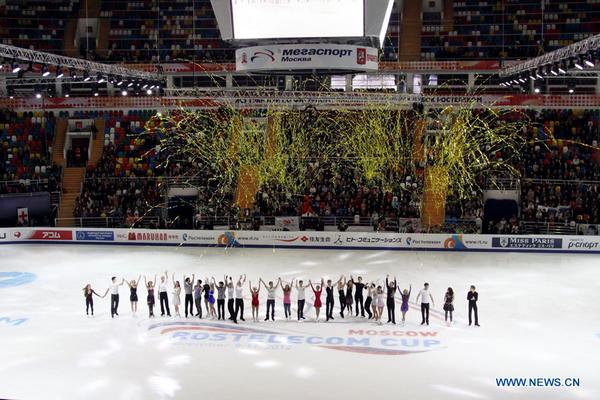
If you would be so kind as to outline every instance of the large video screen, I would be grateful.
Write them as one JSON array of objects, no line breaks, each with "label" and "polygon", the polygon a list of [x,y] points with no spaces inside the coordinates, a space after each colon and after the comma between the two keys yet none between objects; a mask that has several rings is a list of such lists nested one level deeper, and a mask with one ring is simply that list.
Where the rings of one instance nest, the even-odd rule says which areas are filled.
[{"label": "large video screen", "polygon": [[233,21],[233,35],[235,39],[265,39],[288,38],[337,37],[364,37],[364,7],[363,0],[231,0]]}]

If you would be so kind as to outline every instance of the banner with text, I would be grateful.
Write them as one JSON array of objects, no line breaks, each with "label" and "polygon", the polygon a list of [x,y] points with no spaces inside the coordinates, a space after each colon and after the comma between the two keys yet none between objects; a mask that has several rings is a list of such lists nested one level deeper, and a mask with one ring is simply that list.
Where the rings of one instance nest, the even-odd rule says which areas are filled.
[{"label": "banner with text", "polygon": [[329,44],[283,44],[281,45],[273,45],[249,47],[236,50],[236,71],[312,70],[316,69],[362,71],[378,71],[378,52],[376,48],[360,46]]},{"label": "banner with text", "polygon": [[[368,232],[330,232],[282,230],[274,231],[175,230],[121,229],[91,228],[8,228],[0,230],[0,244],[13,243],[33,243],[112,244],[226,247],[299,248],[348,249],[474,251],[500,251],[504,252],[527,251],[564,251],[581,253],[590,252],[600,253],[600,236],[531,236],[451,234],[390,233]],[[290,221],[279,221],[285,226],[294,226]]]}]

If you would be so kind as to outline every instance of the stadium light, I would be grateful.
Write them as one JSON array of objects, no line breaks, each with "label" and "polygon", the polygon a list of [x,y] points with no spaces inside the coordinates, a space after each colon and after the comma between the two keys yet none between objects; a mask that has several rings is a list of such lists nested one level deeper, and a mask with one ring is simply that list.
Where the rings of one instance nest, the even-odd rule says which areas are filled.
[{"label": "stadium light", "polygon": [[17,73],[22,70],[21,69],[21,68],[17,61],[13,61],[11,65],[12,71],[12,73]]},{"label": "stadium light", "polygon": [[42,65],[42,69],[41,69],[43,78],[44,77],[46,77],[50,75],[50,73],[49,69],[47,65]]},{"label": "stadium light", "polygon": [[56,75],[57,73],[56,77],[57,79],[61,79],[64,75],[63,71],[61,67],[62,66],[57,66],[56,71]]},{"label": "stadium light", "polygon": [[[18,59],[24,62],[28,62],[31,66],[33,63],[51,66],[62,66],[79,70],[84,70],[90,73],[101,73],[105,75],[117,75],[139,79],[148,79],[146,80],[156,79],[156,74],[154,74],[139,70],[127,68],[116,64],[106,64],[70,57],[29,49],[4,44],[0,44],[0,57],[7,59],[12,59],[15,65]],[[19,72],[20,68],[14,72],[15,73]]]}]

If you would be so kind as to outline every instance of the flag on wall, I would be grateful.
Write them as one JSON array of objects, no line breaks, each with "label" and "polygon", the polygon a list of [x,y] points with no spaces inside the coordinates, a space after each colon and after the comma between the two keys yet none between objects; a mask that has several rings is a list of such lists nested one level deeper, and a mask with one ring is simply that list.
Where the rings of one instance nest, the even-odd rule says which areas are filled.
[{"label": "flag on wall", "polygon": [[17,212],[18,222],[19,225],[27,225],[29,224],[28,215],[28,208],[17,208]]}]

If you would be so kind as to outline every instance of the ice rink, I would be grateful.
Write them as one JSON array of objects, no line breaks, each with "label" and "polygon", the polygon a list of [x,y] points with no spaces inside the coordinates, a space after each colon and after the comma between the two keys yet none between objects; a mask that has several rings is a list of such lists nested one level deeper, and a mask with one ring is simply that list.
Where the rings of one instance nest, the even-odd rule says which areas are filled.
[{"label": "ice rink", "polygon": [[[600,255],[555,254],[298,250],[280,250],[123,246],[49,245],[1,245],[0,256],[0,399],[283,399],[287,400],[324,399],[600,399]],[[184,273],[199,278],[247,275],[250,281],[300,278],[316,281],[322,277],[336,279],[342,272],[382,283],[387,273],[397,276],[400,287],[407,288],[412,283],[413,291],[406,325],[375,324],[361,317],[340,319],[337,294],[333,323],[313,323],[312,293],[307,298],[307,320],[303,323],[283,320],[282,292],[278,291],[275,322],[263,322],[267,291],[261,290],[261,323],[252,323],[249,290],[245,284],[245,323],[236,324],[207,319],[163,318],[148,319],[143,284],[138,290],[140,298],[138,316],[131,315],[128,286],[120,287],[120,318],[110,319],[110,294],[104,299],[95,298],[96,317],[86,318],[82,288],[89,282],[97,292],[104,293],[113,275],[131,280],[145,273],[149,279],[167,269],[181,281]],[[424,281],[430,282],[435,302],[429,327],[420,327],[420,313],[414,300]],[[561,387],[500,387],[496,381],[502,378],[561,379]],[[466,295],[470,284],[477,284],[481,328],[468,327]],[[448,285],[455,289],[455,323],[448,328],[443,321],[443,296]],[[292,294],[292,314],[296,312],[296,290]],[[565,386],[570,378],[577,379],[580,386]]]}]

